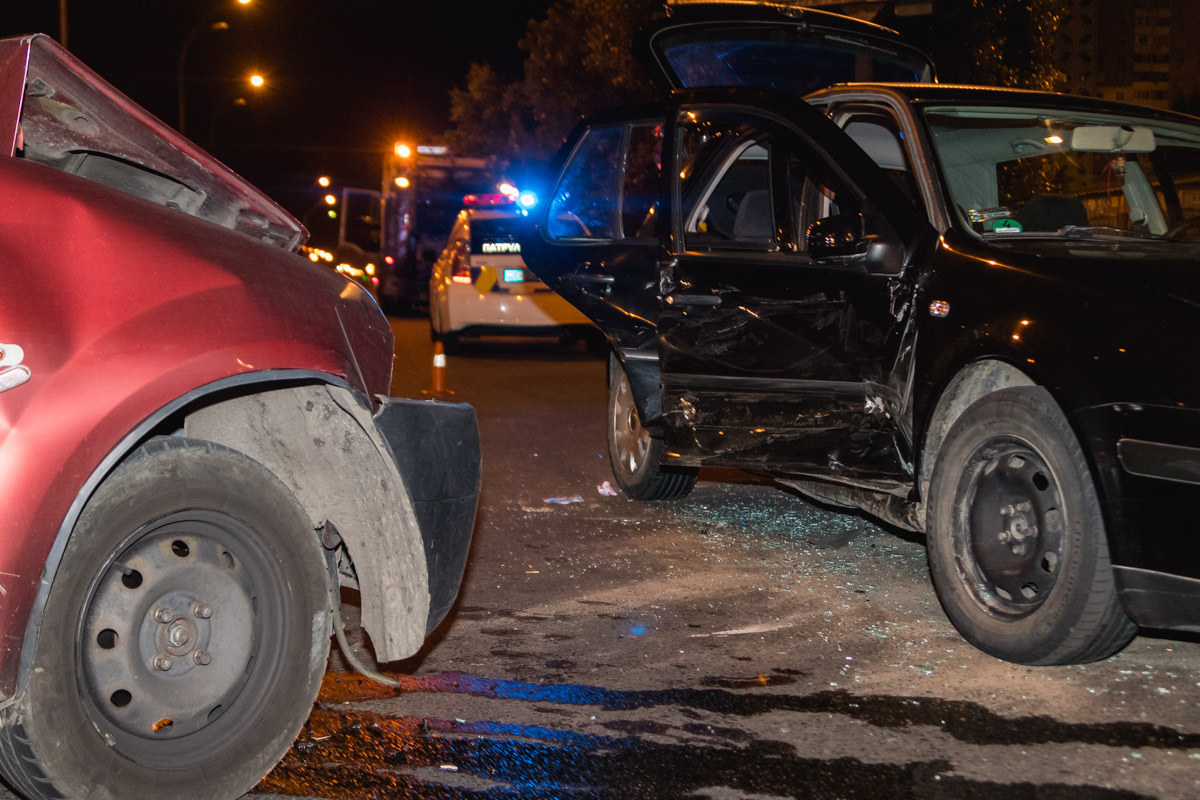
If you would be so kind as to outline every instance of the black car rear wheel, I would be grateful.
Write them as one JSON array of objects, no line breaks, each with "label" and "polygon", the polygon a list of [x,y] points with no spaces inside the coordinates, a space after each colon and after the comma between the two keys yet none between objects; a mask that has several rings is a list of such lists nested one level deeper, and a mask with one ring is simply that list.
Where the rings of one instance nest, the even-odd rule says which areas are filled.
[{"label": "black car rear wheel", "polygon": [[330,631],[325,563],[311,523],[288,490],[260,464],[228,448],[194,439],[153,439],[110,476],[87,505],[69,541],[45,607],[29,684],[0,730],[0,766],[13,785],[31,798],[156,797],[231,798],[251,789],[287,751],[311,709],[326,665]]},{"label": "black car rear wheel", "polygon": [[651,436],[648,430],[642,426],[628,378],[615,357],[610,363],[608,426],[609,455],[615,479],[620,488],[631,498],[639,500],[671,500],[686,496],[694,486],[697,472],[694,468],[662,466],[661,462],[665,449],[663,441]]},{"label": "black car rear wheel", "polygon": [[990,393],[967,409],[951,428],[939,455],[932,479],[928,520],[928,553],[934,584],[948,616],[964,637],[982,650],[1012,662],[1041,665],[1081,663],[1105,658],[1126,645],[1137,629],[1122,610],[1115,591],[1104,526],[1095,489],[1081,449],[1065,419],[1048,393],[1037,387],[1023,387]]}]

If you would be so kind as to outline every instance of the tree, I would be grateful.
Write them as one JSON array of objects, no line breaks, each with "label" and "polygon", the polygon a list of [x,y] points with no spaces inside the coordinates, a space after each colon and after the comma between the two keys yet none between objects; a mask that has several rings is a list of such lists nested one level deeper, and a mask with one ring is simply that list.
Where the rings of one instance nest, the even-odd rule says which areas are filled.
[{"label": "tree", "polygon": [[527,53],[522,80],[507,84],[488,67],[472,64],[465,88],[451,91],[451,127],[446,136],[457,151],[500,155],[513,159],[541,159],[551,155],[581,116],[599,108],[654,98],[651,83],[631,54],[633,35],[659,12],[662,0],[561,0],[550,8],[544,20],[532,21],[519,47]]},{"label": "tree", "polygon": [[456,153],[508,153],[514,146],[512,139],[512,104],[508,97],[515,92],[516,87],[507,83],[488,65],[472,63],[469,68],[466,85],[463,89],[455,88],[450,91],[450,127],[444,138]]},{"label": "tree", "polygon": [[1059,24],[1067,13],[1067,0],[943,0],[935,5],[934,30],[932,52],[942,80],[979,84],[1053,91],[1064,83],[1066,76],[1055,67]]}]

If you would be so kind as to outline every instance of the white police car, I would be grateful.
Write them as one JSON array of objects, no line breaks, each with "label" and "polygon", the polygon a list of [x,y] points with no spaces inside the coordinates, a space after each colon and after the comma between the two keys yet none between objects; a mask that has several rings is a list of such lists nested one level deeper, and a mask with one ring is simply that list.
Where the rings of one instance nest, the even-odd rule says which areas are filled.
[{"label": "white police car", "polygon": [[513,194],[468,194],[444,248],[433,265],[430,282],[430,318],[432,339],[452,351],[464,337],[498,336],[554,336],[570,339],[583,339],[592,353],[607,349],[604,337],[585,316],[526,269],[521,253],[518,232],[521,212]]}]

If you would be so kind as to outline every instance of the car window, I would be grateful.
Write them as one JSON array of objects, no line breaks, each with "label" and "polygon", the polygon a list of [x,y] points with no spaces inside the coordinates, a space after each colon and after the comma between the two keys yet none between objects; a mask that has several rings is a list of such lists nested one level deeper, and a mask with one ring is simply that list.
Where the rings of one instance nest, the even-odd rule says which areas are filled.
[{"label": "car window", "polygon": [[470,253],[478,255],[517,254],[521,252],[519,241],[520,224],[517,217],[495,217],[493,218],[477,218],[473,220],[470,229]]},{"label": "car window", "polygon": [[729,113],[685,110],[678,120],[677,156],[683,227],[683,246],[689,250],[778,250],[770,169],[773,140],[763,129]]},{"label": "car window", "polygon": [[593,127],[585,133],[562,174],[551,201],[546,228],[548,237],[557,240],[606,240],[653,236],[660,180],[661,142],[662,125],[655,123],[635,123]]},{"label": "car window", "polygon": [[840,117],[839,123],[845,132],[900,189],[913,203],[922,205],[919,189],[906,151],[903,144],[903,136],[898,123],[892,115],[875,109],[846,113]]},{"label": "car window", "polygon": [[858,194],[849,188],[833,171],[828,163],[798,143],[789,153],[787,160],[787,176],[790,201],[794,222],[792,229],[798,236],[791,249],[800,252],[807,252],[807,232],[814,222],[836,215],[861,213],[861,203]]},{"label": "car window", "polygon": [[924,110],[932,145],[961,225],[980,237],[1119,236],[1180,238],[1188,222],[1200,214],[1195,186],[1200,175],[1200,128],[1183,122],[1054,108],[945,107]]}]

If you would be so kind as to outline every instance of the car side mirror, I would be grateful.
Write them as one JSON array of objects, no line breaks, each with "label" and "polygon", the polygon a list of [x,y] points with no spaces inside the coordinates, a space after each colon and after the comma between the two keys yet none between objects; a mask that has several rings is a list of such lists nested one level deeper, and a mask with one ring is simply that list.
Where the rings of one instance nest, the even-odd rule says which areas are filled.
[{"label": "car side mirror", "polygon": [[859,213],[835,215],[818,220],[811,224],[807,232],[807,248],[810,256],[816,260],[851,257],[861,255],[867,252],[868,241],[865,232],[863,215]]},{"label": "car side mirror", "polygon": [[[865,218],[861,212],[835,215],[816,221],[810,225],[806,236],[808,253],[816,261],[862,265],[871,273],[896,274],[902,271],[904,263],[904,248],[890,227],[878,217]],[[870,221],[872,232],[866,230]]]}]

